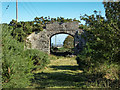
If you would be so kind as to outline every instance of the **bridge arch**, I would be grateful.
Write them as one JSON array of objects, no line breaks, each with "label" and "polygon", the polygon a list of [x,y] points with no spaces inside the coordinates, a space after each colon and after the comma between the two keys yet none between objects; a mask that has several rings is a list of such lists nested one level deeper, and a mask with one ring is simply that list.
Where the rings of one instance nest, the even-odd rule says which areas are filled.
[{"label": "bridge arch", "polygon": [[[50,53],[54,53],[52,51],[52,39],[55,35],[59,35],[62,34],[63,35],[64,34],[69,35],[73,37],[73,47],[75,47],[74,35],[69,33],[63,32],[58,32],[60,33],[55,33],[52,35],[51,36],[49,39],[50,39],[50,46],[49,44],[50,48]],[[62,38],[60,39],[66,39],[64,38],[60,37]],[[58,40],[57,39],[57,41],[58,41]],[[62,52],[61,51],[61,53],[62,53]]]},{"label": "bridge arch", "polygon": [[61,34],[67,34],[73,37],[74,37],[74,34],[69,33],[62,31],[64,32],[58,32],[51,34],[50,38],[54,36],[54,35]]},{"label": "bridge arch", "polygon": [[[56,22],[52,24],[48,24],[46,25],[46,29],[43,29],[45,30],[38,32],[40,33],[35,32],[28,36],[26,42],[29,42],[30,44],[31,45],[27,45],[27,48],[37,49],[39,50],[47,53],[50,54],[50,40],[53,35],[59,34],[63,33],[61,34],[68,34],[74,37],[74,46],[75,48],[78,43],[79,45],[80,39],[80,35],[79,37],[78,32],[81,33],[84,31],[80,29],[79,30],[79,26],[78,22],[69,22],[61,24],[60,24]],[[75,50],[77,50],[76,48]]]}]

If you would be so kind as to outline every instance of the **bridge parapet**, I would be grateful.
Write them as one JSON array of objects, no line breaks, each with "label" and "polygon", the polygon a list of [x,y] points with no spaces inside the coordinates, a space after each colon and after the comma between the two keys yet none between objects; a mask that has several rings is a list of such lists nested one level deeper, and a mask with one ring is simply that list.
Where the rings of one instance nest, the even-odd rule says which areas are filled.
[{"label": "bridge parapet", "polygon": [[50,31],[53,30],[51,31],[55,30],[54,31],[58,30],[61,31],[65,31],[78,30],[79,26],[79,23],[77,22],[71,22],[61,23],[55,22],[52,24],[47,24],[46,26],[46,30]]}]

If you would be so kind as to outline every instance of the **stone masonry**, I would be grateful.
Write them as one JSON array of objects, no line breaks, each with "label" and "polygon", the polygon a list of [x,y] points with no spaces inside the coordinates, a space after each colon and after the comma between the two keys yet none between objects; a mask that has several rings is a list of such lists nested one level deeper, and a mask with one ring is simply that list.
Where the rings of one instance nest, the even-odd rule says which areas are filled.
[{"label": "stone masonry", "polygon": [[47,53],[50,54],[50,43],[51,43],[50,41],[51,37],[57,34],[61,34],[60,33],[64,34],[68,34],[74,37],[74,51],[76,55],[80,50],[81,50],[82,46],[81,42],[85,43],[85,40],[81,38],[81,34],[84,33],[83,30],[79,29],[79,23],[77,22],[70,22],[59,24],[61,23],[55,22],[52,24],[48,24],[46,25],[46,29],[43,29],[45,30],[39,32],[38,34],[38,32],[34,32],[28,36],[26,41],[27,43],[27,48],[37,49]]}]

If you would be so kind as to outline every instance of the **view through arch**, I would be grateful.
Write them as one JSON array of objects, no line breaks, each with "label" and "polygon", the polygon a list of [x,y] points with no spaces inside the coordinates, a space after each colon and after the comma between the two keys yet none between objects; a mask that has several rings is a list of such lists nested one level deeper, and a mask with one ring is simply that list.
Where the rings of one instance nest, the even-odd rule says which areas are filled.
[{"label": "view through arch", "polygon": [[74,36],[71,35],[67,33],[59,33],[52,35],[50,39],[50,54],[52,54],[58,56],[66,56],[64,57],[71,55],[73,55],[74,51]]}]

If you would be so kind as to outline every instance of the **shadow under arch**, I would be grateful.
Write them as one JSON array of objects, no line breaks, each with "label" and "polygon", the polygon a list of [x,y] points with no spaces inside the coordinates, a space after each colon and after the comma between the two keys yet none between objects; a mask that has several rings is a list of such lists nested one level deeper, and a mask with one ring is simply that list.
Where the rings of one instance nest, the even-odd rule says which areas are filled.
[{"label": "shadow under arch", "polygon": [[[51,40],[53,36],[61,34],[64,34],[72,36],[74,38],[74,37],[74,35],[69,33],[63,32],[57,32],[59,33],[55,33],[50,36],[50,54],[53,54],[57,56],[65,56],[63,57],[70,55],[74,54],[73,53],[68,51],[64,52],[53,52],[52,49],[52,45]],[[75,48],[75,39],[74,39],[73,40],[73,45]]]}]

